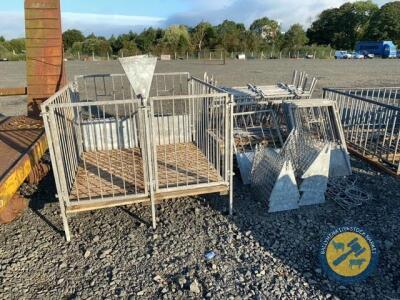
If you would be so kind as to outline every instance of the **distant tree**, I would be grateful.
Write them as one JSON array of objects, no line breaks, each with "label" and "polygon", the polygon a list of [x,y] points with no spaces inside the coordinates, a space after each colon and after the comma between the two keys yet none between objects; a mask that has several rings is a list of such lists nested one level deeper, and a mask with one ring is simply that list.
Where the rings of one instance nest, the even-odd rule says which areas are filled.
[{"label": "distant tree", "polygon": [[14,52],[18,54],[24,53],[26,49],[25,42],[25,38],[19,38],[17,39],[13,39],[9,41],[7,41],[3,43],[4,45],[9,51]]},{"label": "distant tree", "polygon": [[2,36],[0,36],[0,43],[4,43],[5,42],[5,38]]},{"label": "distant tree", "polygon": [[226,20],[221,24],[216,27],[218,38],[219,44],[225,49],[230,52],[235,51],[239,51],[244,50],[244,44],[245,34],[246,30],[244,24],[240,23],[236,23],[230,20]]},{"label": "distant tree", "polygon": [[120,55],[127,56],[131,56],[136,55],[140,52],[134,40],[126,40],[124,41],[123,42],[123,47],[120,49],[119,54]]},{"label": "distant tree", "polygon": [[136,41],[137,47],[144,53],[150,53],[154,48],[157,43],[161,37],[158,30],[155,29],[151,27],[146,29],[141,33],[137,36]]},{"label": "distant tree", "polygon": [[279,35],[281,29],[279,23],[266,17],[263,18],[259,19],[258,19],[253,22],[250,26],[250,30],[258,35],[268,43],[273,44],[277,39]]},{"label": "distant tree", "polygon": [[162,41],[165,47],[171,51],[177,52],[178,51],[186,51],[190,49],[190,38],[187,27],[186,27],[182,25],[172,25],[165,30],[165,33]]},{"label": "distant tree", "polygon": [[339,8],[331,8],[333,9],[328,9],[321,12],[317,19],[311,25],[311,26],[307,31],[307,35],[311,43],[321,44],[326,45],[332,44],[333,40],[333,37],[337,31],[337,27],[339,12]]},{"label": "distant tree", "polygon": [[120,54],[122,49],[125,48],[124,54],[125,56],[125,53],[135,52],[136,53],[137,52],[137,48],[135,40],[137,39],[138,35],[131,31],[130,32],[126,34],[122,34],[117,37],[113,36],[108,40],[108,42],[111,48],[111,51],[115,54]]},{"label": "distant tree", "polygon": [[380,10],[376,12],[372,17],[369,25],[365,35],[366,38],[380,40],[392,40],[400,46],[400,1],[394,1],[386,4],[382,6]]},{"label": "distant tree", "polygon": [[216,31],[215,29],[210,23],[206,22],[200,22],[200,23],[190,30],[192,43],[195,48],[199,51],[200,51],[204,48],[213,48],[213,47],[215,43],[216,35]]},{"label": "distant tree", "polygon": [[80,31],[76,29],[71,29],[69,30],[68,30],[63,33],[63,39],[64,49],[66,50],[72,48],[73,44],[76,42],[82,42],[86,39],[85,38],[81,31]]},{"label": "distant tree", "polygon": [[287,49],[293,50],[297,50],[302,47],[306,45],[308,43],[308,39],[306,33],[303,28],[300,24],[295,24],[290,27],[290,29],[285,33],[284,38],[284,47]]},{"label": "distant tree", "polygon": [[69,50],[72,54],[77,55],[79,52],[79,54],[83,54],[83,42],[75,42]]},{"label": "distant tree", "polygon": [[97,38],[95,34],[93,33],[89,34],[88,37],[87,35],[85,39],[93,39]]},{"label": "distant tree", "polygon": [[307,30],[307,35],[311,43],[330,45],[338,49],[353,49],[357,40],[358,40],[364,36],[371,18],[379,8],[372,1],[368,0],[369,1],[359,1],[352,3],[349,2],[344,4],[338,8],[324,10],[319,16],[317,20],[312,23],[311,27]]},{"label": "distant tree", "polygon": [[82,47],[82,51],[86,54],[91,55],[93,52],[95,55],[102,56],[106,56],[106,55],[111,53],[112,50],[110,45],[109,42],[101,39],[93,38],[88,38],[83,42]]},{"label": "distant tree", "polygon": [[0,59],[5,58],[6,58],[10,55],[10,51],[0,43]]},{"label": "distant tree", "polygon": [[119,52],[123,47],[123,40],[120,35],[116,38],[115,36],[112,36],[109,40],[110,45],[114,54],[118,54]]}]

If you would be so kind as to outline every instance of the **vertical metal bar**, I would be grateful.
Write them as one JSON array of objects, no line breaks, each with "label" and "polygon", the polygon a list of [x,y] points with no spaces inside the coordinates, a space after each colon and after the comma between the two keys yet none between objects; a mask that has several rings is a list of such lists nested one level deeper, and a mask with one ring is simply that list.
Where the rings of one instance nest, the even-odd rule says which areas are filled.
[{"label": "vertical metal bar", "polygon": [[229,130],[227,134],[229,138],[227,139],[229,142],[228,148],[227,146],[226,149],[229,149],[229,159],[230,157],[229,166],[229,213],[232,217],[233,213],[233,174],[234,176],[233,169],[233,117],[233,104],[234,100],[233,95],[230,96],[229,107],[229,120],[230,120],[229,124],[227,124],[226,130]]},{"label": "vertical metal bar", "polygon": [[[152,221],[153,229],[156,229],[156,219],[155,196],[155,191],[153,173],[153,167],[156,163],[156,158],[152,157],[151,150],[151,141],[153,141],[151,131],[151,127],[152,117],[149,113],[149,105],[147,99],[142,99],[143,103],[143,107],[145,126],[145,137],[147,157],[149,180],[149,186],[151,206],[152,217]],[[149,104],[152,105],[152,103]]]},{"label": "vertical metal bar", "polygon": [[55,142],[53,138],[53,130],[54,126],[50,126],[49,122],[55,124],[50,117],[49,107],[46,107],[43,116],[45,131],[50,134],[46,135],[48,141],[50,157],[51,157],[51,162],[53,170],[53,174],[55,179],[56,188],[58,193],[57,197],[59,202],[64,230],[66,240],[69,242],[71,239],[70,231],[65,207],[65,200],[69,199],[65,197],[62,189],[62,185],[60,176],[59,163],[56,157]]}]

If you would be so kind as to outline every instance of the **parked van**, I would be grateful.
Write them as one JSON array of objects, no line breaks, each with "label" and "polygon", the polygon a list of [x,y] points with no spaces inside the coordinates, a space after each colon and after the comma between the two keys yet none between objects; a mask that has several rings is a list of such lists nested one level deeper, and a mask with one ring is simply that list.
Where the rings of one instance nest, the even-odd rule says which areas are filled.
[{"label": "parked van", "polygon": [[340,50],[339,51],[335,51],[335,59],[351,59],[352,57],[352,56],[348,51]]},{"label": "parked van", "polygon": [[379,57],[386,58],[395,58],[397,55],[397,48],[395,44],[391,41],[360,41],[356,43],[356,51],[365,55],[372,54]]}]

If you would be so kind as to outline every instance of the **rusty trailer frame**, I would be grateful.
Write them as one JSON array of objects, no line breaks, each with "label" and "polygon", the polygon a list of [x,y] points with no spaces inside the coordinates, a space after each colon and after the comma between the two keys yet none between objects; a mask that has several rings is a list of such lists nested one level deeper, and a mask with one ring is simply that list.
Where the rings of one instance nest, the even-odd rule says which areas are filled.
[{"label": "rusty trailer frame", "polygon": [[[186,73],[155,74],[151,93],[148,99],[134,99],[130,86],[123,75],[100,75],[79,77],[77,82],[71,83],[42,104],[43,117],[49,146],[66,238],[69,242],[70,236],[67,214],[103,208],[139,203],[150,203],[152,212],[153,227],[156,228],[156,203],[161,200],[210,193],[229,194],[229,212],[233,210],[232,181],[232,154],[233,150],[232,131],[232,98],[209,84]],[[90,97],[89,89],[96,89],[96,80],[103,83],[103,91],[95,90]],[[86,80],[86,90],[80,91]],[[122,80],[127,84],[115,85]],[[93,82],[92,86],[88,87],[88,82]]]}]

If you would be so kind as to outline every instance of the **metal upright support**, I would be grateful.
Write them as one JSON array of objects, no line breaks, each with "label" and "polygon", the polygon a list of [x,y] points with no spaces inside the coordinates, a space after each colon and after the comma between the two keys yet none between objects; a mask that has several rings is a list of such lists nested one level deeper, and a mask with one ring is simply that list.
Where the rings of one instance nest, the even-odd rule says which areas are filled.
[{"label": "metal upright support", "polygon": [[153,171],[153,164],[155,163],[156,159],[153,157],[151,144],[153,135],[150,131],[151,127],[152,117],[149,113],[148,100],[142,98],[144,117],[145,136],[146,144],[147,166],[148,171],[149,189],[151,205],[152,215],[152,225],[153,229],[156,229],[156,218],[155,197],[155,183]]},{"label": "metal upright support", "polygon": [[234,177],[233,168],[233,149],[234,145],[233,132],[233,113],[234,97],[235,96],[231,95],[229,100],[231,101],[228,103],[229,107],[229,118],[230,122],[229,127],[230,125],[229,136],[230,149],[229,154],[230,152],[229,159],[230,159],[229,166],[229,186],[230,184],[229,191],[229,214],[232,215],[233,213],[233,175]]},{"label": "metal upright support", "polygon": [[[57,197],[60,205],[60,212],[63,224],[65,236],[68,243],[71,239],[71,236],[67,217],[66,212],[64,198],[63,196],[64,192],[63,186],[60,180],[59,168],[57,162],[59,163],[54,152],[58,150],[53,147],[49,147],[52,166],[57,190],[59,194],[55,196]],[[53,131],[55,126],[54,127],[55,121],[53,115],[49,116],[46,111],[43,115],[44,124],[46,132],[54,132],[50,130],[49,122],[51,122],[53,126]],[[54,137],[52,133],[47,135],[48,143],[49,145],[53,144],[53,138],[58,139],[57,132]],[[64,179],[65,177],[62,170],[61,175]],[[50,121],[49,118],[50,117]]]}]

